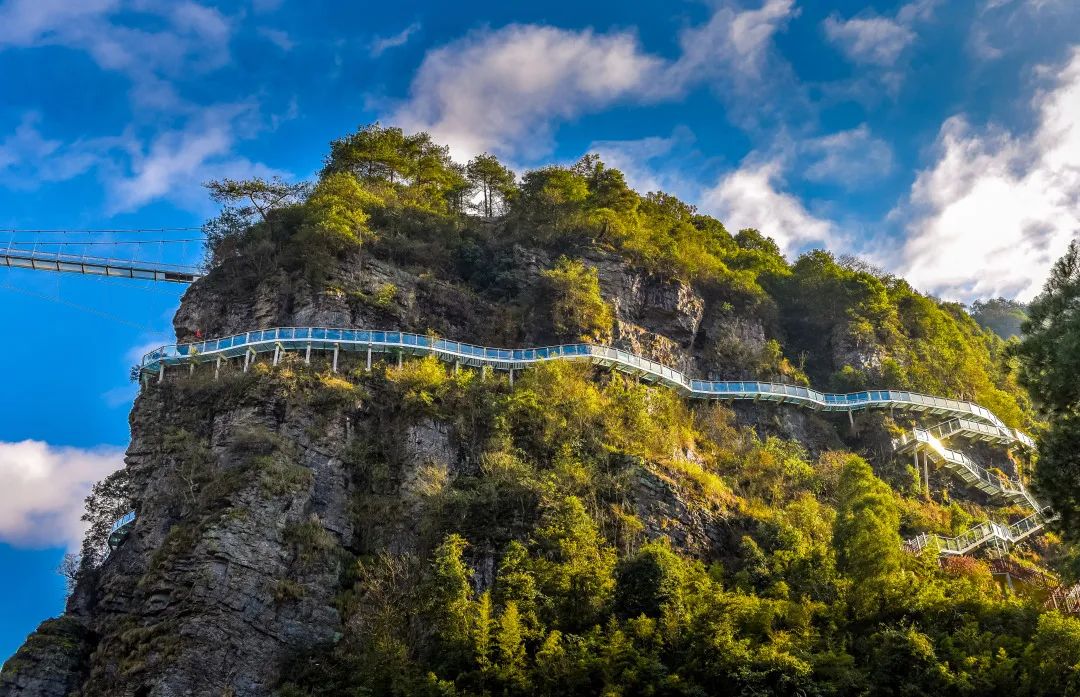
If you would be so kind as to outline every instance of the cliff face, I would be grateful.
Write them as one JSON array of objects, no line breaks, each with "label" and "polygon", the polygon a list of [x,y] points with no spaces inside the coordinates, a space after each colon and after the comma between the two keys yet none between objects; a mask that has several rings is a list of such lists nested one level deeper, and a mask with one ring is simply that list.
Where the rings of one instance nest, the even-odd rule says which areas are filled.
[{"label": "cliff face", "polygon": [[[349,629],[340,611],[355,559],[386,553],[418,557],[432,548],[447,504],[432,493],[461,476],[481,482],[487,474],[473,447],[484,427],[455,418],[373,408],[390,397],[286,362],[284,369],[228,373],[215,382],[208,372],[174,376],[143,391],[133,408],[126,471],[138,517],[131,535],[99,568],[82,576],[62,618],[44,623],[9,663],[0,680],[0,695],[166,697],[209,694],[256,696],[272,694],[288,661],[339,640]],[[516,309],[463,288],[374,258],[340,264],[322,292],[282,274],[265,279],[248,295],[227,294],[214,276],[191,287],[174,319],[178,340],[230,334],[268,326],[350,326],[439,332],[448,337],[496,345],[535,344],[555,339],[537,311]],[[587,260],[598,272],[601,292],[614,310],[613,343],[699,375],[735,377],[745,376],[767,344],[764,321],[706,297],[690,285],[641,273],[615,257],[597,255]],[[620,461],[627,509],[640,520],[641,539],[669,539],[676,548],[706,561],[733,554],[742,532],[722,503],[702,504],[690,485],[643,458]],[[799,439],[813,454],[839,443],[832,427],[809,414],[749,408],[740,410],[741,422]],[[551,258],[521,249],[515,286],[533,290]],[[477,588],[490,587],[496,565],[496,542],[477,545],[471,561]],[[678,455],[691,463],[698,455],[688,451]]]},{"label": "cliff face", "polygon": [[[514,297],[481,296],[465,285],[433,277],[429,272],[409,270],[384,260],[357,254],[334,268],[322,290],[314,290],[307,281],[281,272],[261,280],[256,287],[238,296],[224,286],[229,269],[220,269],[210,282],[198,283],[189,290],[173,322],[179,342],[195,340],[196,331],[209,338],[274,326],[365,327],[420,332],[432,330],[448,338],[495,346],[538,345],[567,339],[553,335],[549,321],[537,307],[543,304],[541,274],[555,263],[555,258],[541,250],[514,248],[513,271],[505,283],[514,289]],[[583,261],[597,271],[601,292],[615,314],[611,343],[697,375],[731,379],[750,378],[767,344],[766,320],[753,312],[739,312],[721,297],[707,302],[703,291],[688,283],[643,272],[618,255],[592,251]]]}]

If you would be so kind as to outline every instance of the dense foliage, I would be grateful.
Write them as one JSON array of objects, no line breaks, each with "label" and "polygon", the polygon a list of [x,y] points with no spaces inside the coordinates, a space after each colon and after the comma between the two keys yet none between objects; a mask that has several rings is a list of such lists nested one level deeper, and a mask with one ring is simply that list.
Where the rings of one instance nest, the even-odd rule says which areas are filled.
[{"label": "dense foliage", "polygon": [[[575,336],[603,341],[611,327],[603,299],[593,295],[587,271],[575,270],[597,255],[613,255],[657,275],[691,284],[712,303],[764,323],[770,341],[764,354],[732,355],[733,369],[771,379],[808,380],[826,389],[853,390],[870,386],[903,388],[976,400],[1018,427],[1031,419],[1028,401],[1015,382],[1003,340],[981,327],[960,305],[940,302],[915,292],[906,282],[853,259],[836,259],[824,251],[811,251],[789,264],[773,241],[752,228],[731,235],[719,221],[664,193],[641,194],[629,189],[622,174],[589,154],[571,167],[549,166],[527,172],[519,179],[490,154],[460,166],[425,133],[405,134],[400,129],[372,124],[333,142],[319,181],[309,186],[260,181],[211,183],[213,197],[228,205],[211,226],[211,264],[229,264],[228,282],[254,284],[282,269],[320,285],[333,260],[368,253],[451,278],[480,294],[519,305],[525,313],[535,307],[550,320],[550,338]],[[523,246],[566,259],[548,271],[547,286],[563,293],[555,300],[523,284],[519,251]],[[975,307],[976,316],[987,316],[1005,306],[994,300]]]},{"label": "dense foliage", "polygon": [[[779,304],[787,339],[785,350],[806,357],[806,370],[815,382],[846,391],[874,387],[907,388],[937,395],[950,395],[975,401],[991,409],[1008,423],[1023,424],[1029,408],[1027,398],[1017,386],[1003,340],[981,328],[959,304],[940,302],[917,293],[907,282],[851,259],[836,260],[830,253],[819,250],[806,253],[792,265],[790,274],[776,277],[768,284]],[[830,371],[839,356],[840,370]]]},{"label": "dense foliage", "polygon": [[[1080,688],[1080,620],[1040,612],[1034,602],[1004,593],[981,561],[943,565],[901,552],[900,541],[912,503],[884,484],[861,457],[832,451],[812,462],[798,445],[735,426],[727,409],[714,405],[689,406],[670,391],[570,364],[551,364],[528,371],[511,388],[503,381],[450,371],[432,358],[357,376],[367,397],[362,418],[380,426],[357,444],[356,477],[373,488],[357,502],[364,552],[346,575],[340,598],[345,630],[339,642],[296,658],[286,671],[283,695],[754,695],[1069,695]],[[478,466],[474,471],[422,473],[421,501],[404,513],[379,493],[401,449],[400,425],[430,420],[453,424],[456,442]],[[722,523],[727,540],[707,560],[696,559],[662,538],[700,514]],[[679,494],[688,512],[668,519],[669,530],[646,528],[661,521],[631,504],[642,482],[658,477]],[[421,536],[418,550],[394,552],[381,536],[403,514]]]},{"label": "dense foliage", "polygon": [[1016,351],[1022,363],[1021,381],[1032,394],[1040,411],[1047,417],[1048,426],[1039,436],[1039,457],[1035,474],[1040,489],[1061,517],[1060,526],[1073,541],[1080,538],[1080,387],[1080,241],[1074,241],[1066,253],[1054,266],[1042,292],[1029,306],[1029,318],[1023,325],[1024,336]]},{"label": "dense foliage", "polygon": [[972,304],[970,309],[972,317],[983,327],[991,331],[1006,340],[1020,335],[1022,331],[1022,325],[1028,318],[1026,304],[1013,300],[1000,297],[984,301],[978,300]]}]

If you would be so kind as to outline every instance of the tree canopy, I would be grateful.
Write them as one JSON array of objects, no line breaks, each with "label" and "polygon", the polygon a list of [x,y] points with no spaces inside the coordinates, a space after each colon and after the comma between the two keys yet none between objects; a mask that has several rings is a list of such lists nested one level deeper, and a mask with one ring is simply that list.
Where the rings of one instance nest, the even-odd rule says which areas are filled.
[{"label": "tree canopy", "polygon": [[1065,255],[1055,264],[1041,294],[1030,304],[1028,320],[1023,323],[1024,336],[1015,350],[1021,361],[1020,381],[1028,389],[1037,407],[1048,420],[1047,428],[1039,435],[1039,457],[1035,474],[1038,487],[1061,517],[1061,527],[1073,540],[1080,540],[1080,246],[1080,241],[1073,241]]}]

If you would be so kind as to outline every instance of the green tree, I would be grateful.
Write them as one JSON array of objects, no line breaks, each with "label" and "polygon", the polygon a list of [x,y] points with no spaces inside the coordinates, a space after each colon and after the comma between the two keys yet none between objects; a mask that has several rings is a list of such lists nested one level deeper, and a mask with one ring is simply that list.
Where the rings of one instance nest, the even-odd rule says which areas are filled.
[{"label": "green tree", "polygon": [[481,199],[479,203],[479,210],[485,217],[490,218],[502,211],[505,204],[513,195],[515,188],[515,174],[499,162],[495,156],[486,153],[475,157],[466,165],[466,175],[468,179],[479,192]]},{"label": "green tree", "polygon": [[378,199],[363,188],[354,176],[344,172],[330,173],[320,180],[305,203],[307,223],[302,235],[305,239],[323,244],[332,252],[338,252],[357,247],[372,234],[368,224],[368,215],[364,209],[378,204]]},{"label": "green tree", "polygon": [[886,609],[898,601],[895,592],[902,580],[903,566],[901,539],[899,535],[899,514],[889,487],[874,475],[869,465],[861,458],[851,455],[843,465],[838,490],[838,508],[833,530],[833,545],[836,551],[837,570],[851,581],[852,608],[857,617],[869,617]]},{"label": "green tree", "polygon": [[287,183],[277,177],[268,180],[258,177],[248,180],[235,180],[227,178],[204,183],[212,201],[224,205],[221,214],[208,222],[205,228],[207,266],[214,266],[240,253],[245,236],[254,225],[260,224],[266,228],[267,237],[276,241],[275,221],[280,211],[300,203],[311,189],[307,183]]},{"label": "green tree", "polygon": [[498,670],[502,679],[507,682],[519,686],[524,681],[526,665],[525,632],[518,610],[517,605],[514,601],[508,601],[500,615],[496,642],[498,649]]},{"label": "green tree", "polygon": [[404,178],[409,168],[407,162],[410,155],[405,134],[400,128],[390,127],[385,128],[376,123],[361,128],[355,132],[331,142],[330,149],[324,166],[323,175],[341,172],[349,172],[362,180],[371,181],[385,180],[392,183]]},{"label": "green tree", "polygon": [[549,301],[553,329],[560,338],[577,338],[588,341],[602,341],[610,335],[613,321],[611,309],[600,293],[597,270],[587,267],[583,262],[562,257],[553,268],[542,273]]},{"label": "green tree", "polygon": [[440,212],[458,209],[468,185],[463,168],[451,161],[447,147],[435,144],[428,133],[405,134],[400,128],[381,126],[376,123],[364,127],[353,133],[333,141],[322,172],[322,177],[340,173],[350,173],[366,186],[378,189],[388,198]]},{"label": "green tree", "polygon": [[1022,332],[1022,325],[1028,318],[1026,305],[1014,300],[1001,297],[984,301],[978,300],[973,303],[970,309],[972,317],[983,327],[993,332],[1004,339],[1020,336]]},{"label": "green tree", "polygon": [[1039,439],[1039,458],[1036,465],[1035,478],[1039,490],[1062,517],[1060,525],[1066,535],[1075,540],[1080,539],[1080,452],[1080,353],[1080,250],[1080,240],[1073,241],[1065,255],[1054,265],[1042,292],[1029,306],[1029,320],[1023,324],[1024,337],[1015,350],[1021,361],[1020,382],[1027,388],[1040,412],[1048,418],[1048,426]]},{"label": "green tree", "polygon": [[433,577],[429,599],[434,629],[443,647],[442,655],[446,665],[457,667],[471,663],[475,654],[474,605],[470,583],[471,573],[462,556],[467,545],[466,539],[454,533],[447,536],[435,551],[432,569]]},{"label": "green tree", "polygon": [[572,629],[587,628],[599,621],[607,611],[615,586],[615,552],[604,541],[595,523],[586,511],[581,499],[571,496],[564,499],[547,514],[544,525],[536,532],[540,556],[536,563],[536,574],[553,619],[562,627]]}]

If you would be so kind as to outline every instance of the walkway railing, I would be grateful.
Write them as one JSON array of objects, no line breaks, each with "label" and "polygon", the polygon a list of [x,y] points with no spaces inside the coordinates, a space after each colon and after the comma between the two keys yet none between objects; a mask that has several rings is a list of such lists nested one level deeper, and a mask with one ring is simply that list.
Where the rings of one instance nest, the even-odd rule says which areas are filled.
[{"label": "walkway railing", "polygon": [[[997,496],[1039,509],[1038,505],[1020,482],[997,475],[973,461],[962,452],[947,448],[932,434],[936,431],[941,433],[941,428],[950,422],[931,429],[914,429],[894,441],[894,449],[899,452],[910,451],[925,452],[934,460],[968,484],[991,496]],[[961,432],[957,428],[949,433],[954,434]]]},{"label": "walkway railing", "polygon": [[1012,545],[1044,527],[1048,515],[1020,483],[996,476],[970,460],[964,454],[944,447],[937,438],[960,433],[999,443],[1035,446],[1029,436],[1009,427],[987,409],[974,403],[900,390],[872,390],[846,394],[826,393],[802,386],[758,381],[710,381],[693,379],[678,370],[627,351],[601,345],[581,343],[517,349],[488,347],[404,332],[338,328],[282,327],[255,331],[193,343],[167,345],[146,354],[140,363],[140,375],[162,379],[170,366],[193,366],[197,363],[217,362],[219,368],[223,359],[243,357],[246,371],[251,358],[260,353],[273,353],[275,364],[284,351],[303,352],[308,362],[313,350],[333,351],[333,370],[337,370],[339,352],[366,353],[369,368],[373,354],[432,355],[449,362],[512,371],[550,360],[583,360],[615,368],[673,388],[688,397],[704,399],[769,401],[792,404],[822,411],[853,411],[883,407],[952,417],[930,430],[917,429],[894,443],[897,448],[922,448],[951,471],[987,493],[1028,503],[1036,512],[1009,527],[989,521],[954,538],[924,533],[904,544],[914,552],[935,544],[943,554],[963,554],[995,540]]},{"label": "walkway railing", "polygon": [[934,434],[954,435],[968,431],[982,432],[980,424],[960,423],[964,420],[954,419],[929,429],[915,429],[893,441],[894,449],[900,452],[906,451],[925,452],[929,457],[966,483],[989,495],[1009,500],[1032,509],[1032,514],[1014,524],[1007,526],[992,522],[981,524],[956,537],[945,537],[934,534],[922,534],[905,542],[905,546],[909,551],[918,552],[932,545],[943,555],[961,555],[991,543],[1011,545],[1042,529],[1048,521],[1053,519],[1051,510],[1042,506],[1020,482],[997,475],[974,462],[961,452],[945,447]]},{"label": "walkway railing", "polygon": [[948,537],[927,533],[922,534],[905,542],[905,546],[909,551],[918,552],[929,547],[935,548],[941,555],[963,555],[992,542],[999,542],[1005,545],[1013,545],[1042,529],[1048,520],[1042,513],[1036,512],[1008,526],[993,522],[983,523],[956,537]]},{"label": "walkway railing", "polygon": [[133,509],[112,524],[107,540],[109,549],[116,549],[119,545],[126,537],[134,523],[137,515]]},{"label": "walkway railing", "polygon": [[404,353],[414,355],[434,355],[447,361],[502,370],[520,369],[539,362],[566,359],[585,360],[609,366],[670,386],[686,396],[705,399],[769,401],[792,404],[822,411],[852,411],[887,408],[964,418],[997,430],[1001,439],[1011,442],[1029,443],[1030,439],[1007,426],[989,410],[971,402],[927,395],[905,390],[874,390],[843,394],[821,392],[807,387],[760,381],[710,381],[694,379],[675,369],[626,351],[602,345],[580,343],[517,349],[486,347],[429,336],[400,332],[337,328],[285,327],[261,330],[193,343],[164,346],[143,356],[140,368],[143,373],[156,375],[171,366],[270,352],[323,350],[376,353]]},{"label": "walkway railing", "polygon": [[927,429],[932,435],[942,440],[958,434],[972,439],[1006,445],[1018,442],[1026,447],[1034,449],[1034,441],[1024,433],[1014,429],[1001,429],[995,426],[964,418],[953,418],[931,428]]}]

